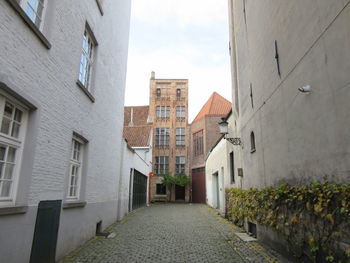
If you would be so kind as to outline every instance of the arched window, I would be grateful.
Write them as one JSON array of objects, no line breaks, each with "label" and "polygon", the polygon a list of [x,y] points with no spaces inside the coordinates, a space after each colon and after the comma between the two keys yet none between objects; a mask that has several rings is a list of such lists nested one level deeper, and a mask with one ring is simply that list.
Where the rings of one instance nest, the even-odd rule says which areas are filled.
[{"label": "arched window", "polygon": [[255,152],[256,151],[255,138],[254,132],[252,131],[250,135],[251,147],[251,153]]}]

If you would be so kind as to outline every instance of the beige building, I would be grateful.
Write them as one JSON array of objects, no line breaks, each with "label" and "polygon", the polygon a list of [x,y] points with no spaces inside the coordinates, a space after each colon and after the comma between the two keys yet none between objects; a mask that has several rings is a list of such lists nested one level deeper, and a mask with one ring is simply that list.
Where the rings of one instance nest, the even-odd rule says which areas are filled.
[{"label": "beige building", "polygon": [[[349,135],[350,119],[350,67],[349,34],[350,8],[348,0],[336,1],[323,0],[317,1],[244,1],[229,0],[230,28],[230,47],[232,67],[234,114],[237,119],[237,126],[231,124],[231,137],[241,137],[243,145],[234,147],[237,168],[243,168],[242,188],[271,186],[286,182],[299,185],[322,180],[327,175],[328,181],[350,183],[350,139]],[[257,225],[257,238],[279,245],[279,239]]]},{"label": "beige building", "polygon": [[[151,179],[151,201],[170,199],[172,201],[190,201],[190,185],[183,187],[173,185],[173,189],[166,189],[161,183],[164,174],[169,172],[175,175],[185,174],[189,176],[189,158],[188,105],[188,79],[155,79],[155,74],[153,71],[150,81],[150,91],[149,122],[153,122],[153,171],[154,175]],[[171,197],[168,195],[171,191]]]}]

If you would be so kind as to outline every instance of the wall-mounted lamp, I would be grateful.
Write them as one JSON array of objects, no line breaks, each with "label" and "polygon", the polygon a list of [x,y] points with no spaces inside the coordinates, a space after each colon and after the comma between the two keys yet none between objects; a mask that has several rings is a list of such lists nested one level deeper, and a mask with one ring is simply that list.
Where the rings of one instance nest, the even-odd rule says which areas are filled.
[{"label": "wall-mounted lamp", "polygon": [[304,86],[300,88],[298,88],[299,91],[303,93],[310,93],[311,91],[311,86],[309,85],[305,85],[307,86]]},{"label": "wall-mounted lamp", "polygon": [[234,145],[242,145],[241,139],[239,138],[230,138],[226,137],[228,133],[228,123],[225,118],[224,119],[223,117],[221,122],[219,122],[220,135],[221,134],[225,136],[223,137]]}]

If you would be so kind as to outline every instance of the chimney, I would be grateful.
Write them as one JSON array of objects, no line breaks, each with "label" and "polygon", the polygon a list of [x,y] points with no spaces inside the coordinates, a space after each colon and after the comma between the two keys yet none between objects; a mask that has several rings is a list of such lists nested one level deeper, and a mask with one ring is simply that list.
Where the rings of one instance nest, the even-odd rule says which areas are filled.
[{"label": "chimney", "polygon": [[131,108],[131,115],[130,113],[131,117],[130,115],[130,121],[129,126],[134,126],[133,121],[133,108]]},{"label": "chimney", "polygon": [[155,78],[155,72],[153,70],[151,73],[151,80],[154,80]]}]

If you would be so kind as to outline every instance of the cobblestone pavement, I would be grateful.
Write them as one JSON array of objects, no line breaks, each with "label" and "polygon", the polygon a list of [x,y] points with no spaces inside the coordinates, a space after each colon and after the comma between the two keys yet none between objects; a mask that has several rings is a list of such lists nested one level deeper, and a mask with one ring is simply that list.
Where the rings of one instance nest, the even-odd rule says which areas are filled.
[{"label": "cobblestone pavement", "polygon": [[277,258],[277,254],[273,254],[255,242],[243,242],[234,233],[237,229],[206,205],[176,204],[158,204],[148,207],[141,208],[131,213],[121,221],[111,226],[109,230],[116,234],[114,238],[95,237],[79,249],[69,254],[61,263],[96,262],[124,263],[135,262],[149,263],[166,262],[206,262],[210,263],[221,262],[282,262]]}]

